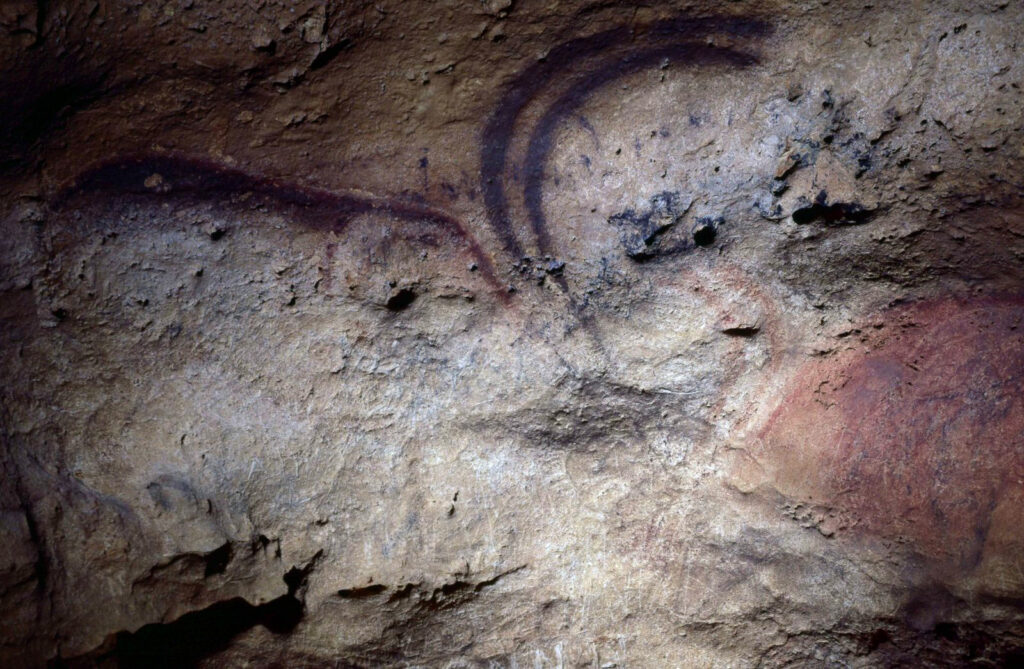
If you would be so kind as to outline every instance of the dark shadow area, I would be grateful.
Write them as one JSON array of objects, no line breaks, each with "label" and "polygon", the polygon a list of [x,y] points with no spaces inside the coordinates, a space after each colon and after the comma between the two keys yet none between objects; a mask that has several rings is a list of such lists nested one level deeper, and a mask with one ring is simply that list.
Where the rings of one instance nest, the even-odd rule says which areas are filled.
[{"label": "dark shadow area", "polygon": [[201,660],[227,648],[235,636],[257,625],[262,625],[274,633],[284,634],[293,630],[303,616],[303,603],[291,595],[284,595],[257,607],[239,598],[216,603],[202,610],[186,614],[172,622],[145,625],[135,632],[119,632],[107,646],[114,648],[71,659],[58,659],[48,664],[55,669],[75,669],[88,667],[149,668],[179,668],[196,666]]},{"label": "dark shadow area", "polygon": [[283,577],[288,593],[262,605],[254,605],[239,597],[215,603],[205,609],[188,613],[171,622],[146,624],[134,632],[120,632],[109,637],[103,645],[89,653],[73,658],[58,658],[47,663],[53,669],[83,669],[95,667],[126,669],[162,669],[194,667],[204,660],[227,648],[236,636],[258,625],[282,636],[293,631],[305,615],[305,604],[300,598],[311,573],[323,553],[319,551],[305,567],[292,567]]},{"label": "dark shadow area", "polygon": [[416,294],[413,290],[402,288],[390,297],[386,302],[387,309],[394,311],[402,311],[411,305],[416,298]]},{"label": "dark shadow area", "polygon": [[59,65],[48,63],[35,65],[35,71],[16,80],[4,78],[5,99],[0,104],[0,173],[6,174],[30,164],[32,148],[55,134],[72,115],[88,107],[107,92],[105,75],[81,72],[78,63],[64,62]]},{"label": "dark shadow area", "polygon": [[794,222],[798,224],[808,224],[819,220],[826,225],[854,225],[866,223],[874,216],[875,212],[856,203],[837,202],[828,204],[826,192],[822,190],[811,205],[799,208],[793,211],[792,217]]},{"label": "dark shadow area", "polygon": [[205,563],[204,578],[223,573],[231,559],[232,555],[232,549],[230,543],[225,544],[206,555],[204,559]]},{"label": "dark shadow area", "polygon": [[374,596],[382,593],[386,590],[386,586],[379,584],[374,584],[363,587],[340,589],[336,594],[343,599],[354,599]]}]

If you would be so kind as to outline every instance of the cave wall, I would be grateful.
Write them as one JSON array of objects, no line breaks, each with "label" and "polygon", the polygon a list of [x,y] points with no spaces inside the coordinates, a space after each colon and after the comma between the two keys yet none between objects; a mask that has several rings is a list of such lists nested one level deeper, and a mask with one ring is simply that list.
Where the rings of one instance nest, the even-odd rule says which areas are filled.
[{"label": "cave wall", "polygon": [[0,363],[2,371],[0,530],[0,662],[5,666],[639,666],[1003,666],[1024,660],[1024,168],[1023,5],[1010,2],[512,2],[9,1],[0,6],[3,95],[0,101]]}]

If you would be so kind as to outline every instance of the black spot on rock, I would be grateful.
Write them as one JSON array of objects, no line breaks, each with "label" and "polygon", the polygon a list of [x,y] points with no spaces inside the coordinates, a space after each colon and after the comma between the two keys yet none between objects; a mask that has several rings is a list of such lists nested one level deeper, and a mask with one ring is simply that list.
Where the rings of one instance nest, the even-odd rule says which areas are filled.
[{"label": "black spot on rock", "polygon": [[665,250],[660,248],[660,237],[679,221],[689,208],[691,200],[683,197],[677,192],[664,191],[651,198],[649,209],[639,212],[633,209],[628,209],[609,218],[609,222],[620,229],[622,242],[627,255],[637,261],[649,258]]},{"label": "black spot on rock", "polygon": [[417,296],[413,290],[406,288],[402,288],[391,295],[387,300],[385,304],[386,308],[392,311],[401,311],[405,309],[413,303]]},{"label": "black spot on rock", "polygon": [[795,209],[792,215],[794,223],[801,224],[808,224],[819,220],[826,225],[854,225],[866,223],[874,216],[876,212],[857,203],[847,202],[828,203],[826,191],[821,191],[812,204]]},{"label": "black spot on rock", "polygon": [[692,234],[694,242],[697,246],[710,246],[716,240],[718,226],[725,222],[722,217],[713,218],[711,217],[701,217],[697,221],[692,230]]},{"label": "black spot on rock", "polygon": [[554,276],[558,276],[563,273],[565,266],[565,262],[555,259],[549,259],[544,265],[544,271],[548,274]]},{"label": "black spot on rock", "polygon": [[947,622],[940,622],[935,625],[934,630],[935,635],[941,638],[956,642],[959,638],[957,625],[955,623]]},{"label": "black spot on rock", "polygon": [[381,594],[386,590],[386,586],[379,584],[372,584],[363,587],[349,588],[338,590],[337,595],[344,599],[356,599],[370,597]]},{"label": "black spot on rock", "polygon": [[777,196],[775,197],[782,195],[788,188],[788,182],[784,179],[773,179],[770,185],[769,189],[772,195]]},{"label": "black spot on rock", "polygon": [[866,644],[868,652],[873,652],[885,644],[891,643],[892,639],[891,635],[885,629],[878,629],[871,633],[867,640]]},{"label": "black spot on rock", "polygon": [[858,167],[854,177],[858,178],[871,169],[872,165],[872,160],[871,155],[867,153],[862,153],[857,158],[857,163]]}]

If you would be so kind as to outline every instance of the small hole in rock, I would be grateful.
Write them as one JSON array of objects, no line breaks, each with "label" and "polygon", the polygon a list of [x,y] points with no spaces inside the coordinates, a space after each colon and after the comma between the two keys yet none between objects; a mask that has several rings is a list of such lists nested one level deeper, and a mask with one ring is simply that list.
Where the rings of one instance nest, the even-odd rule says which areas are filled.
[{"label": "small hole in rock", "polygon": [[400,311],[406,309],[416,298],[416,293],[410,289],[404,288],[394,293],[387,301],[385,306],[392,311]]},{"label": "small hole in rock", "polygon": [[230,543],[225,543],[220,547],[209,553],[205,557],[205,568],[204,577],[208,577],[219,574],[224,573],[232,557],[232,548]]},{"label": "small hole in rock", "polygon": [[713,244],[717,235],[717,224],[715,220],[708,218],[703,218],[698,220],[692,231],[693,240],[696,245],[704,247]]}]

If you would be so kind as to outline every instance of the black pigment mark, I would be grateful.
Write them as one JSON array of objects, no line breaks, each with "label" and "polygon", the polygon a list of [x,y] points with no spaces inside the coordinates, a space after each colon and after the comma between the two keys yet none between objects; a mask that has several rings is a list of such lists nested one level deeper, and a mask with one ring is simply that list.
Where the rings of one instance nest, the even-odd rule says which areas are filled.
[{"label": "black pigment mark", "polygon": [[590,136],[594,140],[595,147],[599,147],[599,141],[596,130],[587,118],[581,114],[576,117],[579,124]]},{"label": "black pigment mark", "polygon": [[629,209],[609,217],[609,223],[619,228],[622,242],[628,256],[636,260],[643,260],[651,257],[666,249],[661,248],[660,240],[663,234],[675,225],[689,208],[692,200],[680,198],[679,193],[665,191],[651,198],[649,208],[641,212]]},{"label": "black pigment mark", "polygon": [[[425,155],[418,160],[418,166],[421,171],[422,179],[422,188],[425,193],[429,190],[429,162],[428,157]],[[427,149],[424,149],[424,153],[426,153]]]},{"label": "black pigment mark", "polygon": [[164,474],[158,477],[147,485],[146,489],[154,503],[164,510],[172,510],[180,500],[184,500],[193,505],[198,505],[200,497],[192,485],[186,480],[177,476]]},{"label": "black pigment mark", "polygon": [[576,61],[599,54],[613,44],[628,38],[629,32],[626,28],[618,28],[588,37],[571,40],[553,48],[544,59],[528,67],[513,80],[498,103],[482,133],[481,152],[481,185],[488,217],[494,230],[510,256],[517,258],[522,255],[522,248],[512,228],[504,185],[504,173],[509,149],[515,130],[515,123],[521,112],[560,70]]},{"label": "black pigment mark", "polygon": [[[722,62],[742,67],[757,62],[751,55],[697,43],[695,39],[714,33],[723,33],[741,37],[753,37],[766,34],[769,29],[766,23],[755,19],[716,17],[678,18],[656,22],[642,30],[622,27],[567,41],[551,49],[543,59],[527,68],[511,81],[483,130],[481,145],[481,182],[488,219],[508,254],[517,259],[524,253],[510,218],[504,175],[517,120],[524,109],[559,75],[587,61],[597,60],[595,67],[575,80],[542,118],[532,133],[526,161],[527,181],[524,194],[539,247],[543,249],[550,244],[539,204],[544,165],[555,127],[578,108],[592,92],[614,80],[664,60],[676,61],[691,59],[698,63]],[[637,49],[634,40],[645,45],[657,44],[661,45]],[[599,62],[602,56],[610,56],[609,62]]]},{"label": "black pigment mark", "polygon": [[543,284],[547,276],[553,277],[555,281],[562,285],[565,262],[551,256],[535,259],[529,256],[525,256],[518,261],[514,266],[514,270],[525,278],[532,279],[539,285]]},{"label": "black pigment mark", "polygon": [[538,122],[531,135],[525,159],[526,169],[524,188],[524,201],[531,227],[541,253],[551,253],[551,242],[543,212],[542,197],[546,166],[556,133],[563,120],[573,114],[595,91],[620,78],[666,61],[705,65],[726,64],[736,67],[746,67],[757,62],[752,55],[697,43],[685,42],[628,54],[610,63],[605,63],[596,71],[582,78],[557,99]]},{"label": "black pigment mark", "polygon": [[344,232],[351,220],[360,215],[371,214],[383,215],[418,224],[410,239],[428,246],[438,246],[444,237],[453,238],[469,250],[485,278],[498,295],[504,295],[503,287],[498,282],[490,259],[460,221],[448,213],[425,204],[392,197],[384,198],[333,192],[257,175],[199,158],[149,154],[120,157],[103,162],[81,173],[71,184],[60,191],[53,200],[53,207],[59,211],[81,196],[104,194],[120,197],[149,197],[166,200],[173,198],[217,206],[262,205],[286,214],[307,227],[323,231]]}]

